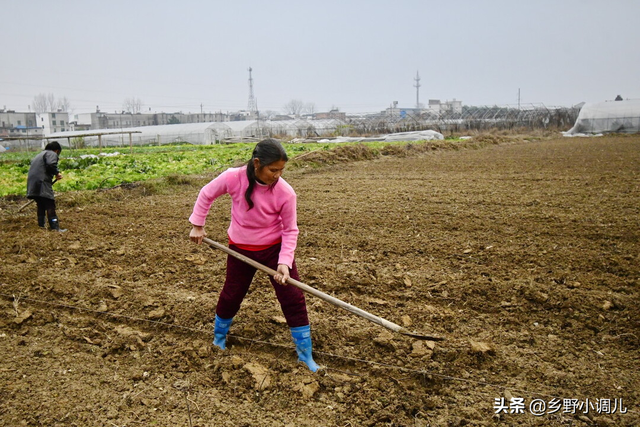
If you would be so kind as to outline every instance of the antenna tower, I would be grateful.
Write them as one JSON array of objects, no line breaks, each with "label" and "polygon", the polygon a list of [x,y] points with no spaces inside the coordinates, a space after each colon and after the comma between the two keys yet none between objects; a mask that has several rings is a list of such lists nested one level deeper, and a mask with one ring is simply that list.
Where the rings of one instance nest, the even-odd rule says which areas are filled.
[{"label": "antenna tower", "polygon": [[420,82],[420,77],[418,72],[417,70],[416,76],[414,79],[416,83],[415,82],[414,86],[416,89],[416,108],[418,109],[422,108],[420,107],[419,96],[419,88],[421,87]]},{"label": "antenna tower", "polygon": [[257,111],[256,101],[255,101],[253,88],[252,69],[251,67],[248,68],[249,74],[249,90],[248,111],[252,113],[253,113]]}]

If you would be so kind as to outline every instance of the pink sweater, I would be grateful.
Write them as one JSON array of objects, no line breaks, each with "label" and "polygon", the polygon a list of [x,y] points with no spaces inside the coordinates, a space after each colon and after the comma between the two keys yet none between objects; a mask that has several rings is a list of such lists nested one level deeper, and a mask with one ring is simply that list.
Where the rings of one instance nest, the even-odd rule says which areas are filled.
[{"label": "pink sweater", "polygon": [[252,194],[253,208],[248,211],[248,205],[244,197],[248,184],[248,179],[246,173],[246,166],[236,168],[231,168],[222,173],[201,189],[189,220],[193,225],[204,226],[208,212],[214,200],[224,194],[229,194],[232,200],[231,215],[231,222],[227,232],[231,241],[238,244],[255,245],[266,245],[282,240],[278,264],[287,264],[291,269],[297,242],[298,232],[296,206],[296,195],[292,187],[282,178],[278,180],[272,190],[267,186],[256,182]]}]

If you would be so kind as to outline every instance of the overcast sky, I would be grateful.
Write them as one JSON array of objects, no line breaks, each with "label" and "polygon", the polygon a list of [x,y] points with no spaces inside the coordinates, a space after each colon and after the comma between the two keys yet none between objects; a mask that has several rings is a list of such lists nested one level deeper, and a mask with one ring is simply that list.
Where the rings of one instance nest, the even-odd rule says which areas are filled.
[{"label": "overcast sky", "polygon": [[640,98],[640,24],[640,0],[383,0],[256,0],[50,1],[38,0],[22,1],[0,0],[2,15],[0,61],[0,107],[27,112],[35,96],[42,93],[68,98],[73,113],[122,110],[125,98],[140,98],[144,111],[193,112],[234,111],[247,108],[249,96],[248,67],[252,67],[254,93],[258,109],[282,112],[285,104],[294,99],[315,104],[317,112],[336,107],[345,112],[373,112],[383,110],[396,100],[402,108],[416,106],[415,73],[420,72],[420,102],[461,100],[464,105],[517,105],[520,93],[520,103],[564,106],[615,99],[618,94],[627,99]]}]

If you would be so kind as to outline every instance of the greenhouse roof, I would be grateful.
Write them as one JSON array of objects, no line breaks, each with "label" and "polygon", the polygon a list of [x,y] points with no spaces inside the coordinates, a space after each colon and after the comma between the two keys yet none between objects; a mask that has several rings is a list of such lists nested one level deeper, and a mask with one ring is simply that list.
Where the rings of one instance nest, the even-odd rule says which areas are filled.
[{"label": "greenhouse roof", "polygon": [[49,139],[58,138],[69,138],[112,134],[125,133],[139,133],[145,135],[154,135],[166,133],[174,134],[185,133],[202,132],[213,125],[221,125],[224,123],[212,122],[206,122],[204,123],[193,123],[181,124],[161,125],[112,129],[81,131],[70,131],[53,133],[48,136]]},{"label": "greenhouse roof", "polygon": [[567,136],[586,134],[611,133],[636,133],[640,132],[640,100],[620,100],[618,101],[610,101],[595,103],[587,103],[583,105],[576,120],[575,124],[569,131],[562,133]]},{"label": "greenhouse roof", "polygon": [[[273,134],[294,136],[317,135],[328,132],[332,132],[343,122],[335,119],[312,120],[304,119],[294,119],[283,121],[258,121],[254,120],[221,122],[213,122],[161,125],[122,128],[116,129],[102,129],[83,131],[71,131],[54,133],[45,137],[46,139],[65,138],[71,145],[71,139],[78,138],[90,138],[99,137],[99,144],[116,145],[126,144],[127,140],[133,144],[161,144],[179,142],[186,142],[196,144],[211,144],[223,140],[242,139],[259,135],[266,135]],[[93,138],[84,143],[92,144]]]}]

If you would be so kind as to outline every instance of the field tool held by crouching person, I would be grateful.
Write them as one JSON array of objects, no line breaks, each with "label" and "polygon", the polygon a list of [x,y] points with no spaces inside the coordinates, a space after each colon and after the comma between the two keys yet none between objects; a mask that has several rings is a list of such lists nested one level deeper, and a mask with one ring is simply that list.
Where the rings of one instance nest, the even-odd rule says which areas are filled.
[{"label": "field tool held by crouching person", "polygon": [[[20,212],[24,209],[30,205],[35,202],[35,199],[32,199],[30,200],[19,208],[18,211],[19,212]],[[56,183],[57,181],[57,179],[55,179],[52,181],[52,185]]]},{"label": "field tool held by crouching person", "polygon": [[[445,338],[431,335],[426,335],[410,331],[401,326],[382,318],[372,314],[336,298],[324,293],[297,280],[289,278],[286,283],[297,287],[305,292],[313,295],[333,305],[337,306],[377,324],[382,326],[392,331],[418,339],[424,340],[437,341],[443,340]],[[276,271],[245,256],[217,242],[205,237],[202,241],[212,248],[220,250],[272,276],[278,273]]]}]

